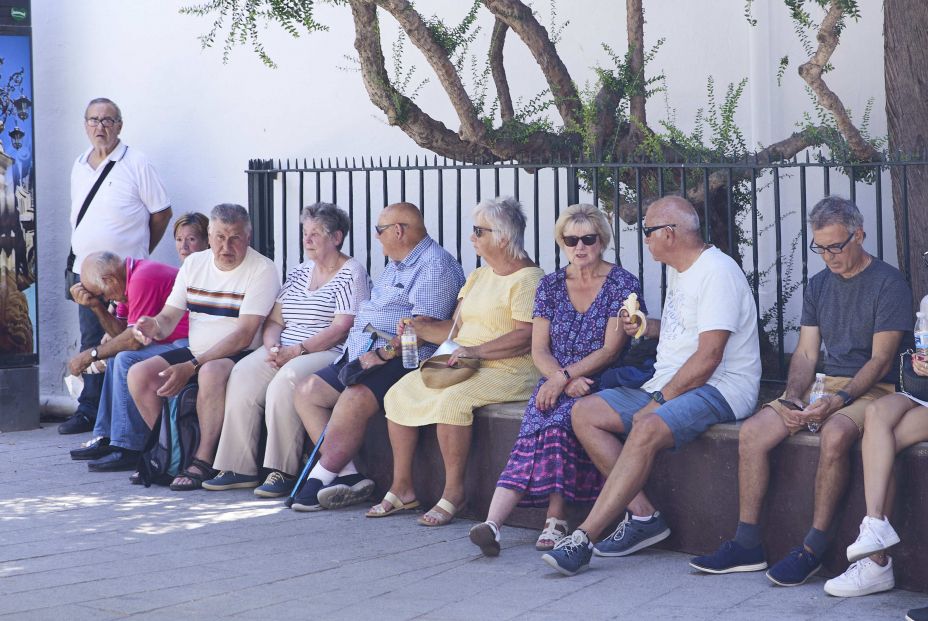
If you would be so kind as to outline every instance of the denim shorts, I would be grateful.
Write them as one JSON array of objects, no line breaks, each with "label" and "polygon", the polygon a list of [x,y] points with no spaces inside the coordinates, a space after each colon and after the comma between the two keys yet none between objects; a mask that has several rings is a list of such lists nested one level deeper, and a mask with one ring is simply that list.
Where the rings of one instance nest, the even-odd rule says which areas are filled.
[{"label": "denim shorts", "polygon": [[[735,421],[735,415],[721,393],[714,387],[707,384],[677,396],[657,408],[654,413],[662,419],[672,432],[675,444],[674,449],[678,449],[697,438],[711,426],[718,423]],[[601,391],[596,394],[618,413],[621,418],[626,436],[631,432],[634,414],[651,400],[650,394],[641,389],[618,387]]]}]

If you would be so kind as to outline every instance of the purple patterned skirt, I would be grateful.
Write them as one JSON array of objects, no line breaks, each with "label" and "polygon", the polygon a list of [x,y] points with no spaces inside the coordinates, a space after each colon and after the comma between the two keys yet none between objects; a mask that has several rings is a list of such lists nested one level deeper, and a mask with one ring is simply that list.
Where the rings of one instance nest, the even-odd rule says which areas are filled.
[{"label": "purple patterned skirt", "polygon": [[587,504],[595,502],[604,482],[602,477],[579,442],[573,434],[557,426],[551,426],[533,435],[517,438],[506,466],[499,478],[497,486],[523,493],[519,507],[547,507],[549,495],[557,492],[569,503]]}]

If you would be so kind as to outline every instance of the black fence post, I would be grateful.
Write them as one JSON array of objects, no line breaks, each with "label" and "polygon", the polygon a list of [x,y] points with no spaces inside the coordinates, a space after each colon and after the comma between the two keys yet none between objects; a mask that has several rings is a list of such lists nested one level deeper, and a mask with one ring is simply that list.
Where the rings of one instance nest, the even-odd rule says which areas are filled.
[{"label": "black fence post", "polygon": [[275,259],[274,220],[274,190],[273,183],[276,178],[276,172],[268,172],[274,170],[273,160],[252,159],[246,172],[248,181],[248,210],[252,226],[252,233],[251,244],[257,251],[271,259]]}]

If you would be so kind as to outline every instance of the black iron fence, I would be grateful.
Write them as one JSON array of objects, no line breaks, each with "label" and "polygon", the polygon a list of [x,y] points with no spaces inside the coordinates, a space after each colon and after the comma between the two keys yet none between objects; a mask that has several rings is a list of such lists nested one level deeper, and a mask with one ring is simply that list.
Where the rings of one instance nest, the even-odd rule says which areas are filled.
[{"label": "black iron fence", "polygon": [[469,242],[472,208],[483,198],[510,194],[522,201],[528,222],[525,239],[526,250],[546,272],[562,266],[564,262],[553,236],[554,223],[563,208],[578,202],[595,204],[608,213],[613,224],[613,259],[640,278],[650,314],[659,314],[665,288],[664,270],[647,255],[639,223],[651,201],[667,194],[687,195],[701,213],[705,238],[735,257],[745,271],[752,289],[763,334],[764,379],[783,379],[786,372],[786,352],[794,347],[801,307],[801,291],[809,276],[824,268],[821,258],[807,250],[812,237],[806,225],[808,211],[824,195],[840,194],[856,202],[864,215],[867,251],[896,265],[897,241],[891,178],[895,172],[903,225],[899,238],[904,249],[901,269],[909,278],[908,171],[928,172],[928,161],[855,164],[814,161],[792,161],[767,165],[736,163],[624,163],[480,164],[449,162],[430,157],[316,161],[250,160],[247,174],[254,247],[276,261],[283,274],[303,259],[299,213],[303,206],[319,201],[334,202],[349,212],[352,224],[344,251],[364,262],[374,277],[386,261],[371,231],[382,206],[408,200],[422,209],[430,234],[460,261],[467,272],[480,263]]}]

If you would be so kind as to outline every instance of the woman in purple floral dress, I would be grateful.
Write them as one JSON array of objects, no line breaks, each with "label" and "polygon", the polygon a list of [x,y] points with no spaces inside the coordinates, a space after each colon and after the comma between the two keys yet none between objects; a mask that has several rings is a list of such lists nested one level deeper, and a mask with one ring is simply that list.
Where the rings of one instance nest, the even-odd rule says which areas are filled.
[{"label": "woman in purple floral dress", "polygon": [[626,297],[633,292],[642,300],[640,283],[631,273],[601,258],[611,239],[610,226],[603,213],[592,205],[572,205],[562,215],[555,225],[555,236],[570,262],[568,266],[544,277],[538,285],[533,314],[532,357],[542,376],[529,401],[518,436],[506,467],[499,478],[486,521],[471,528],[470,539],[488,556],[499,555],[499,528],[516,506],[548,507],[545,527],[536,544],[537,550],[550,550],[568,531],[565,515],[565,503],[593,503],[601,489],[603,479],[571,430],[570,412],[575,400],[596,390],[600,374],[625,348],[628,338],[619,325],[617,316]]}]

